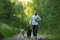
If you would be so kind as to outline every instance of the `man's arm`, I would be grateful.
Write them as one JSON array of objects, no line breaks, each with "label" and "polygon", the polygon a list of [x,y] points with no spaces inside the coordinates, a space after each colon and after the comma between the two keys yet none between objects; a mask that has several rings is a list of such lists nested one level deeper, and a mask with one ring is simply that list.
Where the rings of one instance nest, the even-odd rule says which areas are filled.
[{"label": "man's arm", "polygon": [[41,17],[39,16],[38,15],[36,20],[37,22],[41,21]]},{"label": "man's arm", "polygon": [[41,17],[39,15],[38,18],[39,16],[39,21],[41,21]]},{"label": "man's arm", "polygon": [[29,26],[32,22],[32,16],[29,22]]}]

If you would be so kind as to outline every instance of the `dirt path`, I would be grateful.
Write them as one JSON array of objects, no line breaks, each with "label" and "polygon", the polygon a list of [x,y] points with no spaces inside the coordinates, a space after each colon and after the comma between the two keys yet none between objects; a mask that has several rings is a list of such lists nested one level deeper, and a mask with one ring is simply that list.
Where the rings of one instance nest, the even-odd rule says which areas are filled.
[{"label": "dirt path", "polygon": [[[21,34],[21,33],[17,35],[14,35],[14,37],[8,38],[4,38],[1,40],[36,40],[34,39],[33,38],[33,34],[30,35],[32,35],[30,39],[26,37],[28,36],[25,36],[28,34],[25,33],[23,38]],[[38,35],[37,37],[39,40],[39,38],[43,38],[44,40],[45,37],[41,35]],[[41,40],[42,40],[43,39],[41,39]]]}]

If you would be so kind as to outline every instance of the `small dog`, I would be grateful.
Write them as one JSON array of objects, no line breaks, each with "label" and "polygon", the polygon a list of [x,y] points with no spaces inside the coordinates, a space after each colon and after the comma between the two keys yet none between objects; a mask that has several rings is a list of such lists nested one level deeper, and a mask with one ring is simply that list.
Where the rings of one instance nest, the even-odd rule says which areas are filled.
[{"label": "small dog", "polygon": [[30,27],[29,25],[27,33],[27,38],[31,38],[31,34],[32,30]]},{"label": "small dog", "polygon": [[22,38],[24,38],[24,36],[25,32],[23,28],[22,27],[21,32]]}]

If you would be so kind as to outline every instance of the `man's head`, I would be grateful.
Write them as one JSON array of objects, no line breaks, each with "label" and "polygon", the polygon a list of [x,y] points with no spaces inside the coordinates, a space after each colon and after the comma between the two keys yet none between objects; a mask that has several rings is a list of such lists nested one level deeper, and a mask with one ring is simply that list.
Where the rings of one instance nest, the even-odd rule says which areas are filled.
[{"label": "man's head", "polygon": [[37,15],[37,11],[34,11],[34,15],[36,16]]}]

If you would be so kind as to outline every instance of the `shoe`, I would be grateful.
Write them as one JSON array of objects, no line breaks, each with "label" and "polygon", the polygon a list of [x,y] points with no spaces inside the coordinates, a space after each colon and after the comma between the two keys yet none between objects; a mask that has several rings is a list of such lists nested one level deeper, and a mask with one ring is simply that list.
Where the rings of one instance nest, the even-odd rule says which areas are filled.
[{"label": "shoe", "polygon": [[36,35],[34,38],[35,39],[37,39]]}]

